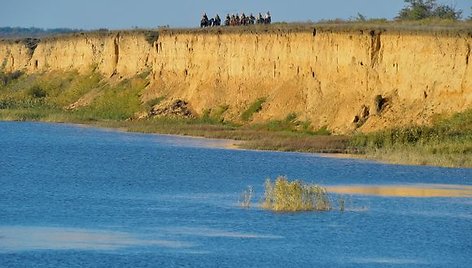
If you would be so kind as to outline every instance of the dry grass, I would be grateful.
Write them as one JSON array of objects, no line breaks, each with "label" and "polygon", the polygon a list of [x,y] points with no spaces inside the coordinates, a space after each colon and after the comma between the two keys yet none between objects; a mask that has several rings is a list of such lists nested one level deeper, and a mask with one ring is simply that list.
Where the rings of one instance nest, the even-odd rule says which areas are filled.
[{"label": "dry grass", "polygon": [[272,131],[261,129],[254,129],[251,125],[241,126],[230,124],[211,124],[203,122],[198,119],[186,119],[157,118],[153,119],[132,121],[104,121],[92,122],[98,126],[104,127],[125,129],[132,132],[153,133],[169,134],[191,136],[197,136],[209,138],[228,139],[243,141],[239,146],[246,149],[289,151],[320,153],[348,153],[352,151],[349,147],[349,137],[345,136],[329,136],[308,134],[302,132]]},{"label": "dry grass", "polygon": [[472,109],[470,109],[449,117],[437,119],[431,126],[412,126],[408,127],[391,129],[367,134],[360,134],[356,135],[351,138],[351,145],[366,153],[367,157],[387,162],[405,164],[444,166],[453,167],[472,167]]},{"label": "dry grass", "polygon": [[269,178],[265,181],[265,193],[262,208],[277,212],[288,212],[311,211],[328,211],[332,209],[332,206],[326,189],[318,185],[308,184],[302,182],[298,180],[290,181],[285,177],[277,177],[273,183]]},{"label": "dry grass", "polygon": [[426,148],[419,146],[402,146],[404,147],[390,148],[386,149],[368,150],[365,154],[367,158],[387,163],[395,164],[414,165],[418,165],[437,166],[457,168],[464,167],[472,167],[472,155],[468,154],[460,153],[434,154],[424,149]]},{"label": "dry grass", "polygon": [[349,136],[338,136],[332,135],[328,136],[318,135],[293,135],[278,133],[279,134],[261,136],[257,139],[253,140],[249,140],[241,145],[241,147],[249,149],[267,150],[290,151],[316,153],[351,153],[355,152],[355,149],[349,147]]}]

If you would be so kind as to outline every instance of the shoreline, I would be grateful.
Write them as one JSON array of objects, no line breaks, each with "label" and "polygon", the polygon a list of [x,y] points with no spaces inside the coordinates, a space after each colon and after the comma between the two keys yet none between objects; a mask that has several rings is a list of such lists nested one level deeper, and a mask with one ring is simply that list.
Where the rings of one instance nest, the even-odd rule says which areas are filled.
[{"label": "shoreline", "polygon": [[[225,144],[222,146],[208,146],[214,148],[232,150],[252,151],[265,152],[295,153],[316,155],[316,156],[329,158],[348,159],[353,159],[371,161],[375,161],[375,160],[366,158],[361,155],[358,155],[350,153],[337,153],[307,152],[293,151],[271,150],[257,149],[245,148],[241,146],[248,141],[225,138],[215,138],[200,136],[195,136],[180,134],[171,134],[155,132],[153,133],[143,132],[130,130],[126,128],[116,128],[84,123],[53,122],[31,121],[24,121],[27,122],[48,123],[51,124],[61,124],[75,126],[87,128],[104,129],[112,131],[127,133],[136,133],[146,135],[152,135],[183,138],[190,139],[196,139],[208,141],[213,140],[217,141],[221,141],[220,145]],[[19,121],[6,121],[0,120],[0,122],[21,122]]]},{"label": "shoreline", "polygon": [[197,136],[181,134],[174,134],[155,132],[149,132],[137,131],[124,127],[113,127],[100,124],[100,122],[91,123],[81,122],[63,122],[41,121],[29,121],[7,120],[0,120],[0,122],[31,123],[65,125],[81,128],[90,128],[109,131],[125,133],[131,133],[147,135],[174,137],[209,141],[213,140],[222,142],[217,142],[217,145],[207,147],[214,148],[232,150],[254,151],[263,152],[295,153],[315,155],[315,156],[327,158],[350,159],[372,161],[378,162],[374,159],[370,159],[361,154],[357,155],[352,153],[334,153],[310,152],[269,149],[261,149],[247,148],[243,147],[243,144],[250,141],[240,140],[228,138],[218,138],[201,136]]},{"label": "shoreline", "polygon": [[[414,166],[421,166],[447,168],[464,168],[468,169],[472,168],[472,166],[458,165],[453,162],[448,164],[433,161],[425,162],[427,160],[417,160],[406,158],[385,157],[388,153],[384,154],[380,154],[382,157],[379,156],[379,151],[362,153],[357,154],[349,152],[343,153],[321,152],[316,152],[292,150],[287,150],[284,148],[273,148],[269,149],[259,148],[244,147],[244,145],[255,141],[253,140],[232,139],[227,137],[209,137],[202,135],[192,135],[157,132],[148,132],[130,129],[130,127],[113,127],[101,125],[100,122],[89,124],[85,123],[51,122],[51,123],[75,124],[104,129],[117,130],[122,132],[147,134],[175,137],[198,139],[227,141],[227,145],[215,147],[218,148],[232,150],[244,150],[266,152],[277,152],[298,153],[315,155],[319,157],[341,159],[347,159],[376,162],[380,164]],[[322,138],[331,136],[320,136],[315,136],[321,139]],[[440,156],[436,156],[438,161]],[[124,123],[122,122],[114,122],[117,123]]]},{"label": "shoreline", "polygon": [[[240,140],[228,138],[222,138],[201,136],[193,135],[153,132],[137,131],[124,126],[116,127],[99,123],[105,123],[99,121],[91,123],[81,122],[62,122],[40,121],[26,121],[4,120],[0,120],[0,122],[15,122],[20,123],[24,122],[46,124],[68,125],[71,126],[85,128],[93,128],[103,130],[126,133],[131,133],[147,135],[152,135],[168,137],[174,137],[199,140],[212,141],[210,140],[219,141],[214,144],[207,143],[205,144],[207,148],[250,151],[265,152],[294,153],[307,154],[322,158],[345,159],[374,162],[379,164],[413,166],[421,166],[445,168],[472,168],[465,166],[453,166],[418,163],[410,162],[406,161],[402,162],[376,157],[374,153],[357,154],[353,153],[331,153],[298,151],[294,150],[274,149],[266,149],[248,148],[244,147],[244,143],[253,142],[250,140]],[[122,122],[113,122],[116,123],[124,123]]]}]

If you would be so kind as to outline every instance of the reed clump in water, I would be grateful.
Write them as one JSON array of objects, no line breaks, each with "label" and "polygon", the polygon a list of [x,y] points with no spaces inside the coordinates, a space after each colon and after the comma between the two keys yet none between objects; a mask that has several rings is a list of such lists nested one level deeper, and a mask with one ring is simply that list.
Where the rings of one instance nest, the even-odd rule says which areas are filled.
[{"label": "reed clump in water", "polygon": [[244,192],[243,192],[241,196],[241,200],[240,203],[241,207],[246,208],[250,208],[251,204],[252,204],[252,200],[254,193],[253,187],[252,186],[248,186]]},{"label": "reed clump in water", "polygon": [[332,205],[327,192],[326,188],[317,185],[304,183],[298,180],[290,181],[285,177],[279,175],[273,183],[269,178],[265,182],[265,193],[262,205],[263,209],[271,210],[277,212],[287,212],[310,211],[328,211],[332,209]]}]

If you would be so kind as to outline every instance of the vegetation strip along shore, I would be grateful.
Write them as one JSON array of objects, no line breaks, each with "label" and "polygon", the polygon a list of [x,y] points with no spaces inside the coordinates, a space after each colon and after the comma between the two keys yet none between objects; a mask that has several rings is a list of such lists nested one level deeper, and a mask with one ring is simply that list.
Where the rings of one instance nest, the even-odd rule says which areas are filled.
[{"label": "vegetation strip along shore", "polygon": [[355,134],[348,136],[331,135],[327,129],[312,130],[307,122],[300,122],[293,113],[283,120],[274,120],[264,123],[250,123],[250,117],[259,110],[263,99],[258,100],[241,114],[241,122],[227,122],[221,116],[225,109],[215,113],[208,113],[196,118],[183,118],[168,116],[137,119],[136,115],[149,112],[160,99],[145,103],[140,100],[140,95],[147,85],[146,74],[114,83],[104,81],[101,76],[93,72],[82,75],[75,72],[26,75],[20,72],[0,74],[0,119],[7,121],[31,121],[79,123],[102,127],[117,128],[135,132],[170,134],[230,139],[243,141],[239,146],[249,149],[273,150],[318,153],[348,153],[362,155],[368,158],[389,162],[399,163],[459,167],[472,167],[472,109],[448,118],[439,118],[430,126],[415,126],[392,129],[366,134]]}]

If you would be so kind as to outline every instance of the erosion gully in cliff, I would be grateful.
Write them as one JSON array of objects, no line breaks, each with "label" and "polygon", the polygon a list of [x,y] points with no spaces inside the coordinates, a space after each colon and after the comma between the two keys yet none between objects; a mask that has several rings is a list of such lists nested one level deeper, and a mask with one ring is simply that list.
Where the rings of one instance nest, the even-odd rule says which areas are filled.
[{"label": "erosion gully in cliff", "polygon": [[[113,79],[123,79],[150,70],[147,99],[165,95],[172,100],[184,100],[188,108],[198,114],[215,107],[229,106],[225,116],[229,119],[237,119],[246,108],[257,99],[266,98],[261,111],[251,118],[255,122],[284,118],[289,114],[295,113],[302,120],[310,121],[315,129],[324,126],[337,133],[346,133],[356,130],[367,131],[412,124],[427,124],[435,114],[461,112],[472,104],[472,70],[469,66],[470,49],[472,44],[472,33],[465,32],[390,31],[383,29],[366,29],[336,30],[319,27],[307,27],[300,30],[262,28],[242,31],[221,29],[208,31],[192,30],[133,31],[86,33],[20,41],[0,41],[0,63],[4,71],[22,70],[31,73],[77,70],[84,73],[93,67],[105,77]],[[384,102],[382,109],[378,108],[379,95]]]}]

